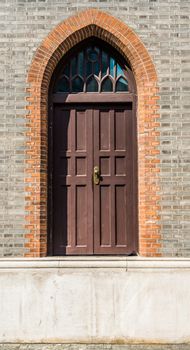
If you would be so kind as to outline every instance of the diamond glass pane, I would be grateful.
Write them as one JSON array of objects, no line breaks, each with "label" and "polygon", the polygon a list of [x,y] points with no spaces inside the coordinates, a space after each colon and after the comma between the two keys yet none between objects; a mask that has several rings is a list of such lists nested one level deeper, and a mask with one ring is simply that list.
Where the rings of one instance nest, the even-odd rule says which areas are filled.
[{"label": "diamond glass pane", "polygon": [[102,83],[102,87],[101,91],[104,92],[112,92],[113,90],[113,84],[110,78],[106,78]]},{"label": "diamond glass pane", "polygon": [[93,77],[89,79],[86,86],[86,91],[89,92],[98,92],[98,84],[95,78]]},{"label": "diamond glass pane", "polygon": [[100,48],[98,48],[97,46],[94,48],[98,55],[100,54]]},{"label": "diamond glass pane", "polygon": [[83,81],[80,77],[76,77],[72,82],[72,92],[76,93],[79,92],[83,92]]},{"label": "diamond glass pane", "polygon": [[121,67],[117,62],[117,68],[116,72],[117,70],[116,76],[119,77],[120,75],[124,75],[123,69]]},{"label": "diamond glass pane", "polygon": [[63,77],[59,79],[55,87],[55,92],[61,92],[68,93],[70,89],[69,88],[69,80]]},{"label": "diamond glass pane", "polygon": [[87,61],[86,64],[86,77],[89,77],[92,73],[92,62]]},{"label": "diamond glass pane", "polygon": [[65,76],[69,77],[69,73],[70,69],[69,65],[67,64],[63,71],[63,75],[67,75]]},{"label": "diamond glass pane", "polygon": [[78,73],[82,78],[84,75],[84,52],[80,52],[78,55]]},{"label": "diamond glass pane", "polygon": [[116,84],[116,92],[124,92],[128,91],[128,84],[127,80],[122,77],[120,78],[119,78]]},{"label": "diamond glass pane", "polygon": [[96,62],[98,59],[98,53],[94,50],[93,49],[89,51],[88,54],[88,60],[92,62]]},{"label": "diamond glass pane", "polygon": [[99,76],[100,72],[100,61],[99,63],[98,61],[94,63],[94,70],[93,71],[96,76]]},{"label": "diamond glass pane", "polygon": [[77,61],[76,57],[74,57],[71,62],[71,68],[72,76],[76,75],[77,73]]},{"label": "diamond glass pane", "polygon": [[102,77],[106,75],[107,74],[108,66],[108,56],[103,50],[102,55]]},{"label": "diamond glass pane", "polygon": [[114,73],[115,61],[111,56],[110,58],[110,74],[114,79]]}]

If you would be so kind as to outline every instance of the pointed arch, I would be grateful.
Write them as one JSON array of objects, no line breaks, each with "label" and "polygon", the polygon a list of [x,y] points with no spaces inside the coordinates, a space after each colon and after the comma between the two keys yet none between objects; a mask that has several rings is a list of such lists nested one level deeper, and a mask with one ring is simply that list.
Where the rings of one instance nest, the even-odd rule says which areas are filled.
[{"label": "pointed arch", "polygon": [[157,77],[156,71],[152,60],[145,47],[137,35],[124,23],[112,16],[96,9],[90,9],[78,13],[56,26],[53,30],[44,40],[35,54],[28,75],[28,104],[27,108],[29,112],[27,116],[28,121],[27,140],[26,178],[27,186],[26,209],[28,213],[26,219],[28,223],[26,227],[28,231],[26,247],[29,251],[26,256],[45,256],[47,247],[47,173],[48,139],[47,131],[48,109],[47,105],[49,84],[54,70],[63,55],[79,42],[92,36],[98,37],[113,46],[124,58],[130,62],[136,81],[138,94],[138,170],[139,248],[140,254],[147,256],[160,256],[160,228],[158,224],[159,197],[158,190],[159,158],[158,160],[159,133],[156,129],[159,125]]}]

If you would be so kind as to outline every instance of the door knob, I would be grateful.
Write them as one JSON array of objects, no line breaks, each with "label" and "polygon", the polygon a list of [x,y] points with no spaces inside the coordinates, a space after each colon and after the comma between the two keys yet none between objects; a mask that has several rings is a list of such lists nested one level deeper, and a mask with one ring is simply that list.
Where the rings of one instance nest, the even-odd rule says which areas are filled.
[{"label": "door knob", "polygon": [[97,185],[100,183],[100,171],[98,166],[96,166],[94,167],[93,178],[94,184]]}]

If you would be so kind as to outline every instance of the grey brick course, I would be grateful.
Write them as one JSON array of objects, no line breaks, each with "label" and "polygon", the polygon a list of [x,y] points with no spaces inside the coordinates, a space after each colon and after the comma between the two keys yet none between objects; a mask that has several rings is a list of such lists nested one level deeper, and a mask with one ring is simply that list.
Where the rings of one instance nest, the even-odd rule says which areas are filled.
[{"label": "grey brick course", "polygon": [[77,11],[92,7],[95,7],[108,12],[119,18],[133,29],[139,36],[144,43],[152,58],[157,70],[160,90],[161,132],[160,158],[161,162],[160,168],[161,184],[160,192],[162,197],[160,210],[163,245],[162,254],[168,256],[190,256],[190,114],[190,2],[185,0],[47,0],[0,0],[0,141],[0,256],[22,256],[25,252],[24,248],[25,220],[25,196],[24,185],[26,113],[25,109],[26,103],[25,99],[26,79],[28,70],[35,52],[40,43],[56,25]]}]

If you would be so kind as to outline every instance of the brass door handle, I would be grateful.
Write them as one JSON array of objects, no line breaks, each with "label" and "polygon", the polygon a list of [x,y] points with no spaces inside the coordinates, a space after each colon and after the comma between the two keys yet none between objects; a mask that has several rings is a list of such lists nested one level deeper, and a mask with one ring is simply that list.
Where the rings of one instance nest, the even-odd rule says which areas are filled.
[{"label": "brass door handle", "polygon": [[95,185],[98,185],[100,182],[100,171],[98,166],[96,166],[94,167],[93,176],[93,180]]}]

